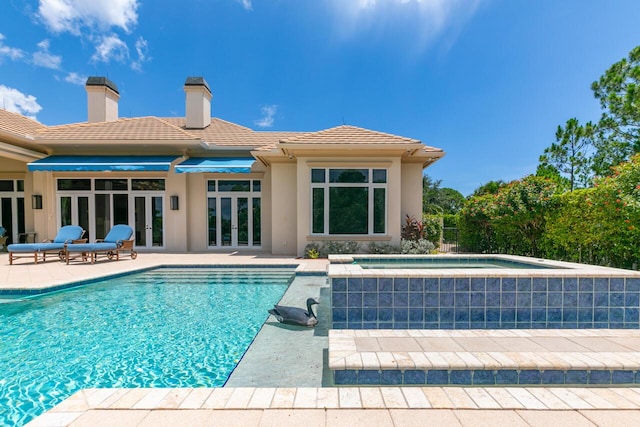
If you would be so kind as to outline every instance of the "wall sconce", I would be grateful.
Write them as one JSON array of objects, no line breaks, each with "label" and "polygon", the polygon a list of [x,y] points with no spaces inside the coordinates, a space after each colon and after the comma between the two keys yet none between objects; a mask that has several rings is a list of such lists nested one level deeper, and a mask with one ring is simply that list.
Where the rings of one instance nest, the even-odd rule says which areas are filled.
[{"label": "wall sconce", "polygon": [[176,195],[172,195],[174,196],[170,196],[170,209],[173,210],[179,210],[179,197]]},{"label": "wall sconce", "polygon": [[43,202],[42,195],[32,195],[32,209],[37,210],[41,210],[43,207]]}]

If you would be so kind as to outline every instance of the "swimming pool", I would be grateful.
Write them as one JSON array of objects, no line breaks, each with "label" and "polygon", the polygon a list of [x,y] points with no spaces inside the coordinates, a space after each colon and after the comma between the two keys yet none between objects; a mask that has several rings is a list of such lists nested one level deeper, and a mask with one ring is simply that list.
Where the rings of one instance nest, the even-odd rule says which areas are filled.
[{"label": "swimming pool", "polygon": [[54,406],[78,390],[91,387],[220,387],[224,384],[267,318],[267,309],[280,300],[293,276],[293,269],[248,269],[236,270],[209,268],[163,268],[115,278],[68,290],[0,305],[0,409],[0,425],[21,425]]}]

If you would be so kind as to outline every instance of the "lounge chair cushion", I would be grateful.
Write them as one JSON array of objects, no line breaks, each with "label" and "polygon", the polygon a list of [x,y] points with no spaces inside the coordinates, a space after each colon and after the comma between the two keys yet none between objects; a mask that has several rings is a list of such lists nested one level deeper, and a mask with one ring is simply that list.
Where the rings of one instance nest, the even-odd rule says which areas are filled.
[{"label": "lounge chair cushion", "polygon": [[104,242],[113,243],[120,243],[125,240],[129,240],[133,234],[133,229],[128,225],[123,224],[119,224],[112,227],[108,234],[107,234],[103,240]]},{"label": "lounge chair cushion", "polygon": [[84,232],[84,230],[79,226],[68,225],[61,227],[53,242],[37,243],[20,243],[8,245],[7,249],[10,252],[46,252],[64,249],[65,243],[80,239]]},{"label": "lounge chair cushion", "polygon": [[121,247],[124,241],[129,240],[133,234],[133,229],[127,225],[121,224],[113,226],[105,238],[101,242],[70,244],[66,247],[68,252],[88,252],[86,253],[113,251]]},{"label": "lounge chair cushion", "polygon": [[65,226],[61,228],[56,236],[53,241],[55,243],[63,243],[70,242],[74,240],[80,239],[83,233],[82,227],[78,226],[68,225],[70,226]]},{"label": "lounge chair cushion", "polygon": [[110,242],[98,242],[94,243],[74,244],[67,245],[67,252],[97,252],[115,250],[120,246],[116,243]]},{"label": "lounge chair cushion", "polygon": [[46,252],[58,250],[63,250],[65,246],[64,243],[24,243],[20,244],[14,244],[8,245],[8,252]]}]

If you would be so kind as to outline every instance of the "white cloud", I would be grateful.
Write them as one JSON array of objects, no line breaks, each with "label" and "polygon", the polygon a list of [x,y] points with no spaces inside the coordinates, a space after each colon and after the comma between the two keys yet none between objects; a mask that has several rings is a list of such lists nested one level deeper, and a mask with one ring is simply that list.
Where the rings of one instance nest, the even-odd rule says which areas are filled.
[{"label": "white cloud", "polygon": [[100,38],[100,42],[96,46],[96,50],[91,59],[95,62],[105,62],[107,63],[111,61],[123,62],[129,58],[129,50],[125,42],[123,42],[116,34],[112,34]]},{"label": "white cloud", "polygon": [[0,107],[8,111],[18,113],[30,118],[36,120],[35,115],[43,108],[37,103],[37,99],[32,95],[26,95],[15,89],[0,84]]},{"label": "white cloud", "polygon": [[148,55],[148,42],[144,38],[140,37],[135,41],[135,47],[137,55],[137,59],[131,63],[131,68],[137,71],[142,71],[142,64],[149,61],[151,59]]},{"label": "white cloud", "polygon": [[[139,36],[136,41],[125,38],[123,32],[129,35],[138,24],[138,9],[141,5],[140,0],[39,0],[37,18],[51,31],[55,33],[62,33],[67,32],[89,42],[95,46],[95,51],[91,58],[91,62],[128,62],[134,47],[129,45],[135,44],[135,50],[138,57],[129,64],[133,70],[141,71],[143,63],[149,61],[147,41]],[[48,54],[48,50],[42,50],[34,55],[34,63],[51,68],[60,68],[61,58]],[[56,65],[56,58],[60,61]]]},{"label": "white cloud", "polygon": [[273,126],[274,122],[275,115],[277,111],[277,105],[268,105],[261,108],[262,116],[260,119],[255,121],[255,123],[258,127],[265,128],[269,128]]},{"label": "white cloud", "polygon": [[37,44],[39,50],[32,54],[32,60],[33,64],[39,66],[56,70],[60,69],[62,61],[62,57],[58,55],[54,55],[49,52],[49,40],[46,39]]},{"label": "white cloud", "polygon": [[57,33],[68,32],[79,36],[82,28],[87,28],[93,31],[106,31],[114,27],[120,28],[126,32],[130,32],[137,24],[138,17],[137,12],[139,5],[138,0],[40,0],[38,14],[40,18],[50,30]]},{"label": "white cloud", "polygon": [[379,31],[382,35],[387,36],[389,32],[398,30],[411,31],[414,43],[419,47],[423,47],[446,32],[460,27],[472,17],[482,0],[329,0],[334,13],[338,32],[345,38],[362,31]]},{"label": "white cloud", "polygon": [[77,73],[74,72],[70,72],[64,79],[64,81],[73,84],[83,86],[85,85],[87,78],[86,76],[82,76]]},{"label": "white cloud", "polygon": [[4,45],[3,41],[6,37],[0,33],[0,62],[5,56],[12,60],[16,60],[21,58],[24,56],[24,52],[20,49],[11,47]]},{"label": "white cloud", "polygon": [[241,3],[245,10],[247,10],[251,11],[252,9],[252,4],[251,0],[235,0],[237,1],[240,3]]}]

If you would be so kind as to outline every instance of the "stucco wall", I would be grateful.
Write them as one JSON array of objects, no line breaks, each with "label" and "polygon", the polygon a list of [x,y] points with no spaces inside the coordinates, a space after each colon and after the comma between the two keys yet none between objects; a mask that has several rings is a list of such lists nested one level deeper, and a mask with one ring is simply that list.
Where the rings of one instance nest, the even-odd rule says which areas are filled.
[{"label": "stucco wall", "polygon": [[297,185],[297,228],[296,251],[296,256],[304,256],[304,250],[309,241],[308,237],[311,233],[311,195],[310,176],[312,167],[308,163],[308,158],[299,158],[297,161],[296,175]]},{"label": "stucco wall", "polygon": [[[33,194],[38,194],[42,195],[43,201],[43,208],[40,210],[33,210],[33,225],[34,229],[38,234],[38,240],[53,239],[56,235],[59,229],[57,221],[57,205],[55,183],[52,172],[34,172],[29,174],[33,179]],[[26,202],[25,207],[31,207],[31,203]],[[25,213],[26,217],[30,216]]]},{"label": "stucco wall", "polygon": [[402,194],[401,217],[401,221],[404,221],[405,215],[413,216],[417,219],[421,220],[422,214],[422,180],[423,172],[422,165],[417,163],[406,163],[402,165]]},{"label": "stucco wall", "polygon": [[185,198],[185,212],[187,220],[185,236],[187,236],[188,242],[187,250],[198,252],[207,250],[208,242],[207,198],[207,189],[206,185],[207,179],[204,174],[197,174],[186,174],[187,184],[187,188]]},{"label": "stucco wall", "polygon": [[273,241],[272,226],[272,209],[273,205],[272,196],[272,179],[271,168],[267,169],[263,165],[260,164],[254,165],[254,169],[260,171],[264,171],[264,174],[262,178],[261,203],[262,203],[261,216],[261,234],[262,242],[261,246],[263,250],[268,251],[272,248]]},{"label": "stucco wall", "polygon": [[[189,196],[187,188],[187,174],[181,174],[169,173],[166,178],[165,185],[165,215],[164,220],[165,224],[165,234],[164,238],[166,250],[170,252],[186,252],[188,249],[188,241],[187,237],[188,227],[188,216],[194,204]],[[171,196],[178,196],[179,210],[171,210],[170,207]],[[200,198],[204,198],[205,192],[194,194],[201,194]]]},{"label": "stucco wall", "polygon": [[[16,160],[5,158],[0,157],[0,173],[1,179],[23,179],[27,170],[26,163]],[[15,173],[20,173],[16,176]],[[13,175],[7,175],[8,173],[11,174]]]},{"label": "stucco wall", "polygon": [[297,174],[296,165],[292,163],[290,164],[274,163],[271,167],[271,195],[273,210],[271,221],[272,242],[271,249],[272,254],[277,255],[292,255],[296,254],[297,248],[297,218],[298,212],[297,205],[297,195],[296,184]]},{"label": "stucco wall", "polygon": [[402,167],[400,159],[394,159],[388,173],[387,216],[387,233],[391,239],[389,243],[393,245],[399,245],[401,237],[402,205],[403,201],[402,184],[403,186],[402,175]]},{"label": "stucco wall", "polygon": [[[394,244],[399,244],[401,227],[406,214],[420,218],[422,209],[422,165],[418,163],[401,163],[400,158],[383,159],[379,157],[343,158],[337,161],[334,155],[321,158],[315,157],[299,158],[294,162],[279,163],[275,162],[268,169],[257,162],[251,174],[234,176],[234,179],[262,179],[262,249],[275,255],[304,255],[304,249],[309,242],[321,240],[311,236],[310,170],[314,167],[379,167],[388,169],[387,206],[387,234],[383,236],[357,236],[352,239],[362,241],[363,245],[372,240],[385,241]],[[161,177],[166,180],[165,203],[165,243],[167,252],[203,252],[208,250],[207,192],[206,183],[208,179],[223,178],[229,179],[229,175],[205,174],[146,173],[145,177]],[[27,173],[25,163],[7,159],[0,159],[0,179],[25,179],[25,213],[26,229],[38,231],[38,240],[55,237],[59,229],[55,182],[56,177],[99,178],[131,177],[131,174],[109,174],[89,173],[75,174],[43,172]],[[31,210],[31,194],[41,194],[43,198],[43,210]],[[179,197],[180,210],[170,211],[170,198],[173,194]],[[334,236],[323,239],[337,240]]]}]

